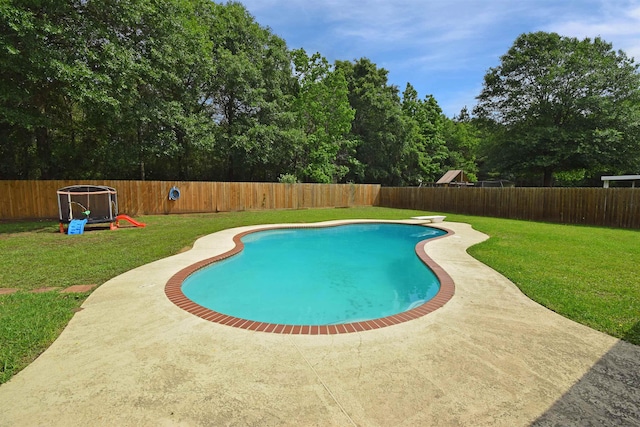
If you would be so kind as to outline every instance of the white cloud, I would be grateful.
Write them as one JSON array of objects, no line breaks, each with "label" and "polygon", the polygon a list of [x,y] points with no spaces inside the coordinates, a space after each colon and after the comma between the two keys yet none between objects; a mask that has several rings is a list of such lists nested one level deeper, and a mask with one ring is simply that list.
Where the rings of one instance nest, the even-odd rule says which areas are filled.
[{"label": "white cloud", "polygon": [[554,31],[562,35],[582,38],[599,36],[640,60],[640,0],[575,0],[571,1],[543,0],[350,0],[246,0],[242,2],[262,26],[270,26],[275,33],[283,36],[291,48],[303,47],[309,52],[319,52],[330,60],[353,60],[366,56],[379,66],[389,70],[390,83],[398,86],[402,91],[408,81],[417,89],[421,97],[432,92],[447,115],[457,114],[464,105],[472,108],[480,91],[483,77],[488,68],[498,65],[500,56],[506,52],[519,34],[535,31]]},{"label": "white cloud", "polygon": [[640,2],[636,1],[632,2],[609,1],[601,3],[598,12],[574,18],[560,18],[543,28],[547,31],[553,31],[565,36],[581,38],[594,38],[599,36],[606,41],[613,44],[613,48],[623,50],[630,56],[640,60]]}]

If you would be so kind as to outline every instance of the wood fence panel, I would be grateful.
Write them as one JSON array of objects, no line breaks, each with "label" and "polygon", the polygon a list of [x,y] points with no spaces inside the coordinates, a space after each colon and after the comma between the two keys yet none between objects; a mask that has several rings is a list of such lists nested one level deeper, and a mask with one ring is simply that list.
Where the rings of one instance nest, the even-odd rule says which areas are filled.
[{"label": "wood fence panel", "polygon": [[280,195],[276,198],[283,201],[277,206],[281,206],[285,209],[297,209],[298,207],[297,195],[298,195],[296,188],[297,188],[297,184],[281,183],[275,184],[277,194]]},{"label": "wood fence panel", "polygon": [[[235,211],[237,208],[237,191],[233,183],[229,182],[223,184],[223,199],[224,197],[223,203],[225,207],[224,211],[230,212],[231,211]],[[219,203],[221,201],[220,196],[218,199]]]},{"label": "wood fence panel", "polygon": [[235,201],[235,205],[233,208],[234,211],[252,210],[251,201],[251,194],[246,195],[246,188],[244,184],[245,183],[233,182],[231,184],[232,194],[236,195],[231,199]]},{"label": "wood fence panel", "polygon": [[337,207],[348,207],[349,205],[349,199],[350,187],[349,185],[345,186],[340,185],[342,186],[338,186],[337,190],[338,203]]},{"label": "wood fence panel", "polygon": [[361,206],[365,205],[365,201],[370,199],[372,196],[369,192],[367,187],[360,185],[356,185],[357,190],[358,188],[358,193],[359,195],[356,202],[356,206]]},{"label": "wood fence panel", "polygon": [[[125,189],[124,205],[124,209],[120,207],[120,212],[134,216],[141,215],[145,213],[144,201],[140,192],[141,188],[138,186],[136,181],[126,181],[118,186]],[[113,187],[117,183],[111,183]],[[121,200],[119,196],[117,200]]]},{"label": "wood fence panel", "polygon": [[229,199],[229,187],[230,183],[226,182],[217,182],[216,185],[216,207],[217,211],[222,212],[227,212],[230,210],[228,201]]},{"label": "wood fence panel", "polygon": [[262,199],[261,195],[260,188],[263,184],[257,183],[252,185],[251,183],[244,183],[242,186],[244,195],[245,205],[244,210],[256,210],[263,209],[262,204]]},{"label": "wood fence panel", "polygon": [[313,206],[317,206],[323,208],[327,207],[328,203],[325,191],[315,191],[318,186],[317,185],[313,185],[313,187],[317,187],[312,189],[312,194]]},{"label": "wood fence panel", "polygon": [[309,208],[313,206],[317,206],[321,208],[324,207],[323,204],[323,200],[322,195],[315,191],[314,191],[317,184],[309,184],[309,200],[311,204],[306,206]]},{"label": "wood fence panel", "polygon": [[350,207],[350,185],[340,185],[336,187],[337,207]]},{"label": "wood fence panel", "polygon": [[34,190],[29,196],[29,204],[31,208],[40,216],[44,211],[46,203],[39,195],[42,194],[44,187],[41,182],[37,182],[35,186]]},{"label": "wood fence panel", "polygon": [[260,190],[259,197],[260,205],[260,209],[269,210],[275,209],[275,205],[273,204],[274,196],[274,188],[273,183],[263,183],[259,184]]},{"label": "wood fence panel", "polygon": [[243,186],[239,183],[233,181],[230,185],[230,207],[231,211],[241,211],[245,209]]},{"label": "wood fence panel", "polygon": [[[198,182],[185,182],[183,183],[172,183],[179,189],[181,194],[178,200],[176,201],[182,204],[175,206],[180,208],[180,213],[192,213],[203,212],[207,210],[207,199],[204,193],[204,183]],[[163,193],[167,195],[167,196],[162,198],[168,200],[168,194],[169,189],[164,189]]]},{"label": "wood fence panel", "polygon": [[619,200],[618,193],[614,192],[607,196],[607,213],[609,217],[614,221],[620,221],[621,218],[620,211],[621,204]]},{"label": "wood fence panel", "polygon": [[354,184],[353,184],[348,187],[350,188],[345,189],[346,191],[347,206],[351,207],[356,205],[358,196],[358,190],[356,185]]},{"label": "wood fence panel", "polygon": [[360,194],[359,186],[355,184],[354,184],[349,187],[348,192],[348,206],[357,206],[359,202]]},{"label": "wood fence panel", "polygon": [[250,209],[259,210],[272,209],[270,201],[273,195],[271,188],[271,184],[267,183],[256,183],[251,186],[251,184],[247,184],[252,187],[248,189],[252,192],[251,202],[253,207]]},{"label": "wood fence panel", "polygon": [[352,194],[354,190],[353,188],[353,184],[351,184],[346,186],[341,186],[340,188],[341,206],[344,207],[348,207],[353,206],[352,199],[353,201]]},{"label": "wood fence panel", "polygon": [[28,188],[24,183],[20,182],[14,182],[11,189],[15,193],[12,193],[16,196],[20,195],[25,199],[21,200],[17,197],[13,197],[16,202],[14,206],[14,210],[12,213],[16,215],[20,215],[26,212],[32,213],[36,218],[38,214],[33,198],[38,196],[37,192],[40,190],[36,187],[32,188]]},{"label": "wood fence panel", "polygon": [[587,206],[593,206],[593,208],[589,210],[590,214],[587,219],[587,223],[594,223],[592,224],[604,223],[605,219],[603,208],[605,197],[606,192],[598,192],[594,191],[589,193],[589,196],[587,202]]},{"label": "wood fence panel", "polygon": [[299,192],[298,185],[290,184],[283,184],[285,187],[285,191],[287,195],[289,198],[289,202],[291,206],[292,209],[299,209],[300,207],[299,196]]},{"label": "wood fence panel", "polygon": [[310,205],[309,199],[311,190],[310,189],[310,184],[301,184],[297,186],[298,192],[297,190],[298,195],[297,199],[298,203],[296,207],[299,208],[308,208]]},{"label": "wood fence panel", "polygon": [[325,208],[326,207],[337,207],[336,203],[335,192],[333,188],[334,186],[331,184],[327,184],[326,189],[326,190],[321,192],[322,196],[322,202]]},{"label": "wood fence panel", "polygon": [[640,189],[624,188],[453,188],[440,187],[432,188],[406,188],[382,187],[378,194],[379,206],[402,208],[407,208],[435,212],[464,214],[549,222],[631,228],[640,228]]},{"label": "wood fence panel", "polygon": [[338,196],[338,186],[335,184],[330,184],[327,189],[326,196],[326,205],[328,206],[339,207],[340,205],[340,199]]},{"label": "wood fence panel", "polygon": [[254,210],[259,209],[258,194],[257,188],[249,183],[244,183],[240,186],[242,189],[242,193],[244,202],[242,210]]},{"label": "wood fence panel", "polygon": [[230,183],[231,195],[230,202],[231,200],[231,211],[242,211],[246,209],[245,206],[244,187],[243,183],[233,182]]},{"label": "wood fence panel", "polygon": [[262,194],[261,190],[262,184],[260,183],[252,184],[246,182],[243,186],[243,190],[246,202],[244,210],[257,210],[264,209],[262,206]]},{"label": "wood fence panel", "polygon": [[249,183],[238,183],[238,187],[240,195],[241,208],[237,210],[255,210],[256,208],[254,202],[254,198],[253,189]]},{"label": "wood fence panel", "polygon": [[139,215],[144,214],[145,210],[144,199],[141,193],[142,189],[138,181],[127,181],[125,186],[128,190],[129,197],[125,199],[129,208],[129,209],[123,213],[130,213],[133,215]]},{"label": "wood fence panel", "polygon": [[[273,209],[292,209],[321,207],[372,206],[380,201],[380,185],[328,184],[293,184],[269,183],[146,181],[85,180],[79,181],[57,180],[35,181],[0,181],[0,194],[3,194],[4,201],[0,206],[0,220],[45,218],[50,219],[59,218],[57,190],[64,187],[74,185],[104,185],[116,188],[119,212],[132,216],[140,215]],[[174,185],[180,190],[179,200],[172,201],[168,199],[169,191]]]},{"label": "wood fence panel", "polygon": [[286,197],[291,194],[291,191],[287,191],[285,187],[292,184],[274,183],[273,186],[274,195],[273,200],[275,206],[281,206],[285,209],[292,209],[291,197]]},{"label": "wood fence panel", "polygon": [[[536,218],[544,218],[545,208],[543,197],[543,191],[536,191],[536,197],[531,199],[531,209],[529,210],[530,214],[526,219],[533,220]],[[535,190],[539,190],[541,189],[533,189]],[[515,188],[512,190],[516,190]]]}]

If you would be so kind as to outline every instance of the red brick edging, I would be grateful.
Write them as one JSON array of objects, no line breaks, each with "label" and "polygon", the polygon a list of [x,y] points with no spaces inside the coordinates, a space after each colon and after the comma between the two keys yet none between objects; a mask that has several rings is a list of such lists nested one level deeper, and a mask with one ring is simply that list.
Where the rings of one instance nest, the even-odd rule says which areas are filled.
[{"label": "red brick edging", "polygon": [[[451,277],[425,253],[425,243],[455,234],[451,231],[441,227],[447,234],[416,243],[415,252],[425,265],[433,271],[440,283],[440,289],[434,298],[413,309],[390,316],[365,321],[331,325],[291,325],[277,324],[253,321],[223,314],[199,305],[185,296],[181,288],[185,279],[196,271],[213,263],[230,257],[242,251],[244,246],[240,238],[255,232],[286,228],[304,228],[327,227],[326,225],[303,225],[299,226],[276,226],[246,231],[232,237],[236,247],[224,253],[198,262],[184,268],[170,278],[165,286],[165,293],[169,300],[182,309],[205,320],[221,324],[249,330],[285,334],[325,335],[357,332],[376,329],[401,323],[416,319],[434,311],[441,307],[453,297],[455,290],[455,286]],[[358,223],[357,221],[343,224],[333,224],[328,226],[337,226]]]}]

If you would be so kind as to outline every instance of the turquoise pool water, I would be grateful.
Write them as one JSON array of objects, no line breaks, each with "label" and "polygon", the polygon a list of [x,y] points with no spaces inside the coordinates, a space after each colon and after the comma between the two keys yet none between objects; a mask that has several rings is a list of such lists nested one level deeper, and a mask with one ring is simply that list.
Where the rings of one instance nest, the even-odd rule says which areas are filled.
[{"label": "turquoise pool water", "polygon": [[200,305],[227,315],[261,322],[294,325],[324,325],[362,321],[393,315],[417,307],[435,296],[439,289],[439,282],[433,273],[417,256],[414,248],[418,242],[445,234],[442,230],[415,225],[370,223],[372,224],[353,224],[322,228],[281,229],[256,232],[241,238],[246,248],[237,255],[204,268],[189,276],[182,285],[182,291],[188,298]]}]

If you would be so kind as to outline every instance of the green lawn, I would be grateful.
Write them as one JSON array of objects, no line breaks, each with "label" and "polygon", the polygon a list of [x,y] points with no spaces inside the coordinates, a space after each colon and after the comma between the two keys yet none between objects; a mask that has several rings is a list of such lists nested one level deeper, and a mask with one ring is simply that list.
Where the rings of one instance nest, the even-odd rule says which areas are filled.
[{"label": "green lawn", "polygon": [[471,223],[474,228],[492,236],[489,240],[468,249],[471,255],[503,274],[513,282],[529,297],[552,310],[578,322],[636,344],[640,344],[640,244],[640,230],[633,230],[564,225],[500,219],[450,215],[447,220]]},{"label": "green lawn", "polygon": [[[350,208],[158,216],[138,217],[147,224],[147,228],[128,228],[115,231],[91,230],[80,236],[59,235],[57,222],[0,223],[0,286],[21,289],[17,294],[0,296],[0,383],[4,382],[43,352],[59,334],[88,294],[69,295],[55,292],[32,294],[25,291],[43,287],[64,287],[81,284],[102,284],[111,278],[140,265],[174,254],[191,246],[196,238],[220,230],[243,225],[284,222],[314,222],[333,219],[370,218],[381,219],[405,219],[426,212],[383,208]],[[640,278],[638,231],[548,224],[488,218],[448,215],[447,220],[467,222],[493,237],[487,241],[470,249],[471,254],[507,276],[533,299],[572,319],[633,343],[640,344]]]}]

